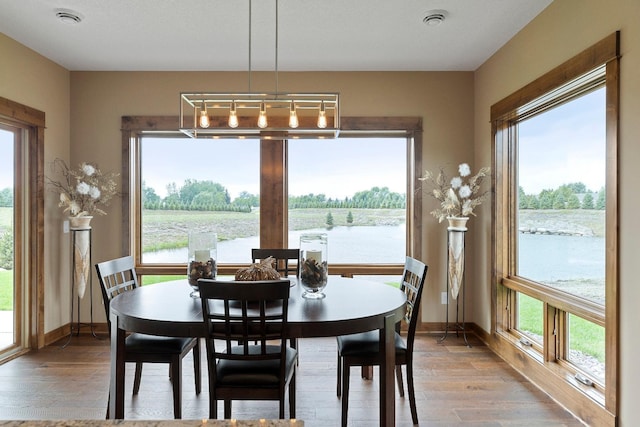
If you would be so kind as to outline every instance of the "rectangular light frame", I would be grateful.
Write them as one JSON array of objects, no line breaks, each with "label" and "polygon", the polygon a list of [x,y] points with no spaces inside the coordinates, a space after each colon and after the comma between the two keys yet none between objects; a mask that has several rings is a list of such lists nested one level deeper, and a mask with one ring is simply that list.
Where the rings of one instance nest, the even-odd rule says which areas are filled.
[{"label": "rectangular light frame", "polygon": [[[337,138],[340,130],[339,93],[257,93],[181,92],[180,100],[179,130],[192,138],[246,138],[250,137],[273,138],[301,138],[308,139]],[[229,115],[232,103],[235,103],[238,125],[235,129],[229,126]],[[267,126],[263,128],[258,127],[258,117],[262,104],[266,108]],[[299,124],[296,128],[289,127],[289,120],[292,103],[294,105]],[[209,127],[201,127],[199,121],[203,105],[206,105]],[[318,117],[322,105],[324,108],[327,124],[326,128],[318,128]]]}]

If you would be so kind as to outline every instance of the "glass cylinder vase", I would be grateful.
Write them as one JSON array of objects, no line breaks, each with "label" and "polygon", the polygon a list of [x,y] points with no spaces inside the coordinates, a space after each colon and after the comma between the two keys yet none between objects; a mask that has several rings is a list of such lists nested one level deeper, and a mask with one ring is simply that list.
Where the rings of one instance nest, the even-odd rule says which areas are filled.
[{"label": "glass cylinder vase", "polygon": [[304,290],[302,295],[304,298],[319,299],[326,297],[323,291],[327,284],[328,268],[327,261],[328,257],[327,242],[327,233],[315,233],[313,234],[302,234],[300,237],[300,274],[299,282]]},{"label": "glass cylinder vase", "polygon": [[215,279],[217,274],[217,234],[212,232],[189,232],[188,241],[188,262],[187,271],[188,281],[194,290],[190,296],[196,297],[199,296],[198,291],[198,279]]}]

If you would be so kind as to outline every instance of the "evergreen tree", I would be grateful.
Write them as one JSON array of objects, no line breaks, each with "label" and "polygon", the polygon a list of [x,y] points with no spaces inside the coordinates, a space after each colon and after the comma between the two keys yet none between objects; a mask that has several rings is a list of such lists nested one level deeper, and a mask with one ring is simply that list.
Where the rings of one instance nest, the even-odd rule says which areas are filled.
[{"label": "evergreen tree", "polygon": [[565,197],[563,193],[564,192],[557,191],[554,197],[553,198],[553,209],[564,209],[566,208],[566,204]]},{"label": "evergreen tree", "polygon": [[582,201],[581,208],[584,209],[594,209],[594,202],[593,195],[591,192],[587,192],[584,196]]},{"label": "evergreen tree", "polygon": [[12,189],[7,187],[1,190],[0,191],[0,207],[13,207],[13,191]]},{"label": "evergreen tree", "polygon": [[606,207],[606,197],[605,188],[600,188],[602,189],[598,192],[597,199],[595,204],[595,208],[599,210],[604,210]]},{"label": "evergreen tree", "polygon": [[347,216],[346,220],[347,224],[353,224],[353,215],[351,211],[349,211],[347,215]]},{"label": "evergreen tree", "polygon": [[579,200],[576,194],[571,194],[567,202],[567,209],[580,209],[581,205]]},{"label": "evergreen tree", "polygon": [[553,190],[542,190],[540,193],[538,198],[539,202],[539,209],[552,209],[553,207],[554,199]]},{"label": "evergreen tree", "polygon": [[334,220],[332,215],[331,212],[328,212],[326,218],[326,225],[330,227],[332,227],[334,224]]}]

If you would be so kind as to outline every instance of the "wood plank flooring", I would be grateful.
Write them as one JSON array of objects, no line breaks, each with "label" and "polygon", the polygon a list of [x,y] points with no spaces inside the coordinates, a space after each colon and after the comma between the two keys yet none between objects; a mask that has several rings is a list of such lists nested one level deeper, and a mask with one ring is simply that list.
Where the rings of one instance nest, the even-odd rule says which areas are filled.
[{"label": "wood plank flooring", "polygon": [[[467,348],[462,339],[451,335],[442,343],[437,342],[437,335],[419,335],[416,340],[415,367],[415,384],[419,419],[422,426],[583,426],[583,424],[506,364],[473,336],[469,337],[473,348]],[[109,377],[109,345],[107,339],[98,340],[87,334],[72,338],[70,345],[65,348],[55,344],[0,365],[0,419],[30,420],[34,419],[104,419]],[[299,340],[301,351],[297,385],[297,418],[305,421],[306,427],[330,427],[340,425],[340,401],[336,396],[336,350],[334,338]],[[126,400],[126,419],[172,419],[172,397],[167,365],[145,364],[139,395],[132,397],[133,365],[127,365]],[[351,375],[349,426],[366,427],[378,425],[378,390],[377,369],[373,381],[361,380],[359,368],[353,368]],[[183,418],[200,419],[208,417],[208,397],[206,382],[207,365],[203,364],[203,390],[199,397],[195,395],[192,360],[190,356],[183,361]],[[233,417],[239,419],[278,418],[277,402],[233,402]],[[396,426],[412,426],[408,399],[397,396],[396,405]],[[218,407],[222,418],[222,404]]]}]

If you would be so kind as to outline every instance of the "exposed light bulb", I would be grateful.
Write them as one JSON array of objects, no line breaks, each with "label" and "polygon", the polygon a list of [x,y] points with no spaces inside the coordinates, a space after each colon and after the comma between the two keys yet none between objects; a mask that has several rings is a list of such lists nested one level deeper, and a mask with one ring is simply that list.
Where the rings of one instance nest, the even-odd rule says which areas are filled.
[{"label": "exposed light bulb", "polygon": [[231,104],[228,122],[228,126],[232,128],[237,128],[239,124],[237,115],[236,110],[236,105],[234,100]]},{"label": "exposed light bulb", "polygon": [[324,101],[322,101],[320,107],[320,109],[317,122],[317,127],[323,129],[327,127],[327,121],[325,109]]},{"label": "exposed light bulb", "polygon": [[208,114],[207,115],[206,103],[203,102],[203,105],[200,113],[199,124],[201,128],[207,128],[210,126],[210,122]]},{"label": "exposed light bulb", "polygon": [[299,122],[294,102],[292,102],[290,108],[289,127],[292,128],[296,128],[299,126]]},{"label": "exposed light bulb", "polygon": [[267,127],[268,126],[267,119],[266,110],[266,106],[264,102],[262,102],[260,106],[260,111],[257,124],[259,128],[263,129]]}]

